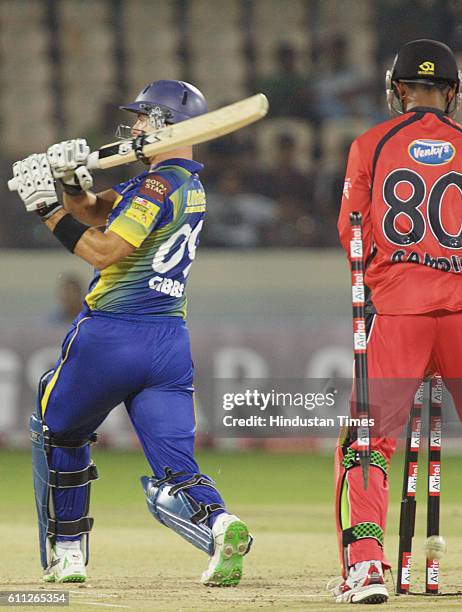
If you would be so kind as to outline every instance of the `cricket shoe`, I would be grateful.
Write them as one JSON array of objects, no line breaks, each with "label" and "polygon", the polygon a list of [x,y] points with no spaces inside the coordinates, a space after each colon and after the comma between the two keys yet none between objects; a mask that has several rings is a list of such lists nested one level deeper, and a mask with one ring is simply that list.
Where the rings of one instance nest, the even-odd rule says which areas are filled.
[{"label": "cricket shoe", "polygon": [[382,566],[381,562],[376,560],[357,563],[350,569],[347,578],[338,584],[329,589],[336,598],[336,603],[347,603],[378,604],[385,603],[388,599],[388,592],[384,582]]},{"label": "cricket shoe", "polygon": [[212,529],[215,545],[214,555],[210,558],[208,569],[202,573],[201,582],[207,586],[234,586],[238,585],[242,577],[243,557],[249,550],[253,540],[249,533],[247,526],[236,516],[225,513],[221,513],[214,522]]},{"label": "cricket shoe", "polygon": [[46,570],[43,578],[45,582],[72,583],[78,583],[85,582],[86,578],[86,572],[84,558],[80,546],[80,542],[57,542],[53,547],[51,553],[51,561]]}]

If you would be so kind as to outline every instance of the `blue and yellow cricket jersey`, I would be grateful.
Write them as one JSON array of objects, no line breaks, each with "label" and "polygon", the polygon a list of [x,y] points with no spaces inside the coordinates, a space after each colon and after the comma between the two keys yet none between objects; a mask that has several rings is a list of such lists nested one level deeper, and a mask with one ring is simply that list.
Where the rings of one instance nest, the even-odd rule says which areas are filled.
[{"label": "blue and yellow cricket jersey", "polygon": [[186,303],[185,286],[198,243],[206,208],[205,192],[197,174],[204,166],[192,160],[173,158],[161,162],[155,168],[113,188],[119,195],[108,218],[106,229],[116,233],[137,248],[127,257],[95,274],[85,301],[91,311],[137,315],[155,315],[186,317]]}]

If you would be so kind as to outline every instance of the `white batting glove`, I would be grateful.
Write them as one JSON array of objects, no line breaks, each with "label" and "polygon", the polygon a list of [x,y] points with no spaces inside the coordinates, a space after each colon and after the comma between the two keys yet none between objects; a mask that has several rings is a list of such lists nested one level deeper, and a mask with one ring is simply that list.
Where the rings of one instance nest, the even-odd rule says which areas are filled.
[{"label": "white batting glove", "polygon": [[23,201],[28,212],[37,211],[44,219],[51,215],[51,211],[55,212],[59,207],[54,181],[46,154],[33,154],[24,159],[13,164],[13,181],[9,181],[14,187]]},{"label": "white batting glove", "polygon": [[48,148],[47,155],[54,178],[61,180],[65,191],[71,195],[78,195],[83,191],[87,191],[91,189],[93,185],[93,179],[90,172],[85,165],[90,153],[90,149],[85,139],[72,139],[74,140],[63,141]]},{"label": "white batting glove", "polygon": [[77,167],[85,164],[90,153],[90,149],[87,144],[85,139],[75,139],[60,142],[49,147],[47,151],[47,156],[54,178],[62,178],[70,175],[74,173]]}]

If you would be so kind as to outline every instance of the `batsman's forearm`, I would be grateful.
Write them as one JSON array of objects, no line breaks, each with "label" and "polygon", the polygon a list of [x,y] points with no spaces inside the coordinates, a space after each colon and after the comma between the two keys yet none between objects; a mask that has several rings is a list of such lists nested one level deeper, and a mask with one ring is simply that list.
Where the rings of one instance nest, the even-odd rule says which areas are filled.
[{"label": "batsman's forearm", "polygon": [[111,250],[111,246],[110,242],[105,234],[99,230],[91,226],[81,237],[75,246],[74,253],[89,263],[95,268],[99,270],[103,269],[112,263]]},{"label": "batsman's forearm", "polygon": [[78,195],[70,195],[63,191],[63,201],[65,209],[72,213],[71,211],[78,207],[83,208],[92,207],[95,205],[97,197],[93,192],[88,191],[84,191]]},{"label": "batsman's forearm", "polygon": [[48,219],[44,222],[48,229],[53,232],[58,222],[67,214],[66,210],[62,209],[60,209]]},{"label": "batsman's forearm", "polygon": [[95,267],[101,264],[99,254],[96,248],[101,249],[101,244],[104,240],[104,235],[94,228],[85,226],[78,221],[75,223],[81,225],[81,233],[72,249],[69,246],[69,237],[63,241],[56,228],[61,221],[66,217],[70,219],[69,213],[65,209],[60,209],[44,222],[45,224],[62,243],[67,248],[80,257]]},{"label": "batsman's forearm", "polygon": [[129,255],[136,248],[113,232],[103,232],[93,227],[83,224],[61,208],[44,222],[59,241],[70,251],[92,265],[96,269],[101,270]]},{"label": "batsman's forearm", "polygon": [[97,195],[92,192],[83,192],[83,195],[70,195],[66,193],[63,193],[63,203],[65,210],[81,222],[91,226],[100,226],[105,224],[106,219],[106,215],[99,204]]}]

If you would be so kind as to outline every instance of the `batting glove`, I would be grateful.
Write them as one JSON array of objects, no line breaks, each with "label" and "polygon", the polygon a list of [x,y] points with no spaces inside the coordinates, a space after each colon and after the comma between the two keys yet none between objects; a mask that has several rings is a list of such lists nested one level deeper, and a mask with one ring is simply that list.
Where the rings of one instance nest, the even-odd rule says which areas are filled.
[{"label": "batting glove", "polygon": [[50,147],[47,152],[47,156],[54,178],[60,180],[66,193],[70,195],[81,195],[83,191],[87,191],[91,189],[93,185],[93,179],[91,173],[85,165],[90,153],[90,149],[85,139],[73,139],[55,144]]},{"label": "batting glove", "polygon": [[54,181],[46,154],[33,154],[24,159],[13,164],[13,183],[28,212],[37,212],[43,219],[47,219],[57,210],[62,207],[58,202]]}]

